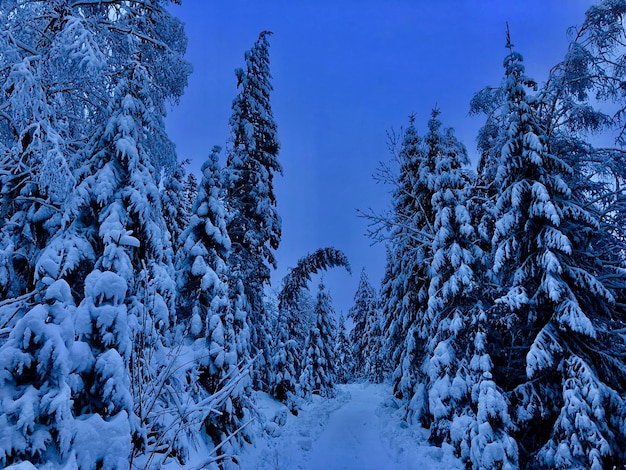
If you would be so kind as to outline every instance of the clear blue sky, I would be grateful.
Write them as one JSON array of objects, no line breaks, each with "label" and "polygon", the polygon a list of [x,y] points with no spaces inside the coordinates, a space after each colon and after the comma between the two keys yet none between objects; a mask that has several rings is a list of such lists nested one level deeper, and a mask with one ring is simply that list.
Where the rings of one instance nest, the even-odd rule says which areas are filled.
[{"label": "clear blue sky", "polygon": [[424,133],[431,108],[438,105],[444,125],[453,127],[474,157],[475,137],[482,119],[468,116],[469,101],[475,92],[488,85],[498,85],[503,74],[505,21],[509,23],[514,46],[524,56],[528,74],[540,81],[545,80],[548,70],[563,57],[567,46],[567,27],[582,23],[586,9],[595,2],[584,0],[321,0],[311,1],[265,0],[183,0],[182,6],[173,7],[171,11],[185,22],[189,42],[187,58],[195,68],[180,104],[168,113],[167,128],[181,159],[189,158],[196,172],[214,145],[226,145],[231,102],[237,92],[234,69],[244,66],[243,55],[263,29],[273,31],[270,51],[274,90],[272,105],[278,128],[284,177],[276,178],[278,209],[283,221],[283,238],[278,253],[277,281],[305,254],[320,247],[334,246],[344,251],[352,262],[353,276],[337,271],[324,277],[335,301],[336,310],[347,312],[358,284],[360,270],[365,266],[375,287],[379,286],[385,263],[384,246],[375,246],[365,237],[366,221],[357,217],[356,209],[386,210],[390,203],[389,188],[376,184],[372,177],[379,162],[389,158],[386,146],[386,131],[404,126],[410,113],[416,113],[419,133]]}]

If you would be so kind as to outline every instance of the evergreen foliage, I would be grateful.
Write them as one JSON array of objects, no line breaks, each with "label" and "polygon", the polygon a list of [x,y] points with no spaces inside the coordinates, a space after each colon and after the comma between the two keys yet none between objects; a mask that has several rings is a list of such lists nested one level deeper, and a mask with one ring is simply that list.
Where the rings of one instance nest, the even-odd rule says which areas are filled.
[{"label": "evergreen foliage", "polygon": [[354,362],[354,376],[364,379],[374,379],[374,375],[376,365],[375,361],[378,357],[378,352],[375,347],[379,345],[380,332],[378,312],[376,311],[377,303],[376,292],[370,283],[364,268],[361,273],[359,284],[354,297],[354,303],[348,313],[348,318],[352,318],[354,325],[349,337],[352,347],[352,354]]},{"label": "evergreen foliage", "polygon": [[350,273],[350,266],[347,258],[343,252],[331,247],[319,249],[301,258],[296,265],[287,275],[283,281],[283,286],[278,296],[278,307],[277,334],[271,362],[270,391],[276,398],[288,404],[291,408],[295,407],[294,397],[297,391],[298,381],[303,369],[302,359],[305,348],[305,343],[310,331],[315,325],[317,313],[314,313],[313,322],[306,321],[306,304],[303,309],[303,294],[312,275],[328,268],[342,266]]},{"label": "evergreen foliage", "polygon": [[198,182],[196,177],[191,171],[187,176],[183,184],[182,201],[181,201],[183,213],[191,216],[193,205],[197,197],[198,189]]},{"label": "evergreen foliage", "polygon": [[228,263],[232,273],[237,273],[239,280],[232,280],[236,284],[241,282],[248,305],[247,320],[251,343],[244,346],[249,357],[256,357],[255,384],[265,388],[267,381],[266,373],[270,358],[270,340],[265,329],[267,320],[263,305],[263,289],[269,284],[270,269],[277,267],[274,252],[278,247],[281,235],[281,221],[277,211],[273,180],[275,174],[282,174],[282,169],[278,160],[279,144],[277,138],[277,129],[270,103],[270,96],[272,89],[269,65],[269,31],[263,31],[249,52],[245,54],[246,70],[236,69],[239,93],[233,102],[230,122],[232,146],[227,155],[226,176],[226,187],[229,216],[227,222],[227,228],[233,246]]},{"label": "evergreen foliage", "polygon": [[384,322],[385,347],[390,357],[395,396],[401,401],[405,415],[410,421],[422,418],[424,411],[423,391],[417,383],[422,372],[416,366],[423,353],[424,339],[419,323],[427,293],[425,260],[428,258],[432,236],[432,213],[428,211],[432,194],[431,173],[427,170],[433,166],[415,127],[415,118],[411,115],[398,155],[400,170],[396,189],[393,194],[393,214],[390,221],[392,242],[388,254],[388,262],[381,291],[384,296],[382,311]]},{"label": "evergreen foliage", "polygon": [[69,459],[76,430],[76,425],[71,403],[71,382],[77,380],[82,368],[72,357],[87,351],[85,367],[93,358],[84,343],[76,342],[73,318],[75,308],[68,284],[62,280],[51,282],[45,293],[44,300],[48,302],[37,305],[27,312],[12,330],[7,340],[0,349],[0,387],[3,391],[0,407],[0,440],[3,444],[0,459],[2,463],[25,460],[38,464],[57,459]]},{"label": "evergreen foliage", "polygon": [[[177,265],[179,274],[178,321],[182,323],[188,335],[195,339],[195,354],[198,368],[197,375],[199,383],[209,396],[218,394],[224,384],[240,375],[232,307],[229,301],[227,261],[231,244],[226,228],[226,212],[218,158],[221,149],[215,146],[212,153],[202,166],[202,178],[196,190],[197,196],[192,206],[192,214],[187,227],[182,235],[182,247],[178,254]],[[211,410],[204,419],[203,427],[215,446],[224,443],[238,429],[243,425],[244,401],[241,388],[236,388],[219,406]],[[233,449],[232,444],[228,443],[220,449],[219,455],[229,460]]]},{"label": "evergreen foliage", "polygon": [[[501,290],[494,306],[500,327],[493,330],[496,371],[503,389],[510,390],[515,412],[515,424],[524,431],[517,436],[524,450],[524,458],[543,466],[558,468],[584,466],[599,468],[615,460],[617,448],[607,443],[624,431],[613,427],[602,416],[614,407],[614,397],[621,395],[615,378],[624,372],[623,361],[616,356],[609,336],[602,333],[614,318],[623,316],[615,306],[613,293],[602,281],[602,271],[590,242],[599,224],[584,202],[574,197],[566,179],[572,170],[550,150],[550,142],[537,115],[536,101],[525,92],[531,82],[525,77],[521,57],[508,43],[511,52],[505,61],[503,146],[496,178],[502,190],[496,202],[498,212],[493,240],[494,251],[494,268]],[[578,419],[570,417],[575,405]],[[613,351],[608,354],[597,354],[602,350]]]},{"label": "evergreen foliage", "polygon": [[308,400],[314,394],[324,397],[332,397],[336,395],[335,387],[337,382],[337,364],[335,349],[336,328],[332,301],[323,284],[320,284],[315,309],[316,319],[310,330],[305,343],[303,367],[299,380],[299,394]]},{"label": "evergreen foliage", "polygon": [[[354,378],[355,362],[351,343],[348,335],[344,315],[339,316],[336,341],[337,374],[337,384],[345,384],[351,382]],[[383,338],[379,335],[378,339]]]},{"label": "evergreen foliage", "polygon": [[160,188],[164,219],[171,235],[171,241],[174,254],[178,251],[182,244],[181,236],[183,231],[189,223],[192,206],[187,204],[184,185],[185,171],[183,164],[176,164],[174,167],[161,175]]},{"label": "evergreen foliage", "polygon": [[[330,296],[323,283],[314,299],[307,289],[312,275],[332,267],[351,268],[345,255],[335,248],[322,248],[302,258],[284,279],[278,296],[267,295],[281,234],[273,177],[282,173],[276,127],[270,103],[269,32],[262,32],[236,73],[239,91],[232,105],[230,145],[224,169],[220,167],[218,146],[202,166],[200,183],[179,164],[163,123],[167,104],[179,101],[191,68],[183,59],[187,41],[181,23],[168,12],[169,1],[2,1],[0,8],[0,468],[28,461],[41,468],[122,469],[185,465],[192,452],[208,454],[204,467],[236,470],[242,445],[252,440],[253,390],[269,391],[296,415],[299,397],[335,397],[338,382],[391,380],[400,417],[427,427],[432,444],[449,443],[468,469],[614,469],[626,463],[626,162],[623,150],[595,148],[586,140],[588,133],[613,127],[620,145],[625,143],[624,45],[626,0],[603,0],[588,11],[565,56],[542,87],[526,76],[522,56],[514,50],[508,33],[503,83],[475,94],[470,112],[487,116],[478,138],[478,172],[471,171],[466,149],[434,109],[421,139],[413,115],[394,154],[400,169],[392,195],[392,214],[374,220],[388,235],[386,271],[378,295],[363,270],[349,315],[355,326],[348,337],[343,315],[337,326]],[[613,100],[618,111],[610,117],[594,108],[595,101]]]}]

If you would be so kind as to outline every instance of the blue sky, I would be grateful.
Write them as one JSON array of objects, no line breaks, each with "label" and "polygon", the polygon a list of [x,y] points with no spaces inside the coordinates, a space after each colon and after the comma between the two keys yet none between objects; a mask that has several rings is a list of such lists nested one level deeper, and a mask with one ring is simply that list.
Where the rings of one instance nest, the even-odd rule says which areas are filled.
[{"label": "blue sky", "polygon": [[353,268],[353,276],[337,271],[324,276],[338,311],[347,312],[358,284],[360,270],[365,267],[377,288],[384,271],[385,251],[381,244],[373,246],[365,236],[367,221],[357,217],[356,209],[383,211],[390,207],[389,187],[375,183],[372,177],[380,161],[389,160],[385,134],[391,129],[399,130],[412,112],[416,114],[419,133],[424,133],[431,108],[439,106],[444,126],[454,127],[474,158],[475,138],[482,119],[468,116],[469,101],[475,92],[488,85],[498,85],[503,73],[505,24],[508,20],[515,48],[524,55],[528,75],[544,81],[550,68],[563,57],[567,46],[567,27],[581,23],[590,0],[337,0],[295,1],[279,0],[183,0],[182,6],[173,7],[171,11],[185,22],[189,41],[187,58],[195,68],[180,104],[170,111],[167,121],[168,134],[176,144],[179,158],[192,160],[191,170],[197,171],[214,144],[226,146],[231,103],[237,92],[234,69],[244,66],[243,53],[251,47],[260,31],[271,30],[271,65],[274,89],[272,104],[281,143],[280,158],[285,174],[276,181],[278,209],[283,221],[283,237],[278,253],[277,281],[305,254],[323,246],[334,246],[347,253]]}]

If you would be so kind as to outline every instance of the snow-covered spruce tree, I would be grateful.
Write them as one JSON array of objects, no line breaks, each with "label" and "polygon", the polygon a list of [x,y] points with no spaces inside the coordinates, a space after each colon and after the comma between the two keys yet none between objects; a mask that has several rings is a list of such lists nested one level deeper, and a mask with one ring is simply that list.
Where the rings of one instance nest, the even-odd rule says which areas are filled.
[{"label": "snow-covered spruce tree", "polygon": [[185,171],[183,164],[175,164],[173,168],[162,171],[161,180],[159,185],[161,196],[164,217],[171,236],[172,247],[175,253],[179,250],[182,244],[181,236],[184,229],[188,226],[191,215],[191,210],[192,206],[187,205],[185,198],[185,189],[184,185]]},{"label": "snow-covered spruce tree", "polygon": [[[71,138],[69,165],[77,185],[60,207],[59,228],[35,259],[34,280],[65,279],[76,302],[80,303],[73,320],[79,340],[89,346],[80,354],[72,355],[69,404],[80,425],[70,449],[81,468],[123,468],[130,465],[133,442],[139,452],[144,445],[162,444],[164,424],[156,422],[164,415],[158,392],[159,388],[159,364],[165,363],[165,329],[169,327],[175,289],[171,276],[171,254],[168,231],[163,220],[156,183],[159,169],[175,161],[172,144],[166,138],[162,121],[166,100],[176,100],[182,91],[189,70],[182,59],[185,43],[180,23],[169,15],[162,1],[150,5],[128,2],[86,3],[60,2],[32,2],[16,9],[13,20],[29,11],[32,21],[49,22],[31,27],[21,26],[24,31],[47,33],[40,38],[23,42],[26,55],[46,46],[64,53],[46,63],[60,72],[50,90],[63,90],[49,98],[50,107],[63,116],[63,132]],[[171,441],[161,450],[166,453]]]},{"label": "snow-covered spruce tree", "polygon": [[[83,389],[76,390],[75,404],[80,415],[89,414],[107,419],[124,412],[129,423],[127,431],[132,433],[137,444],[142,446],[145,439],[149,446],[158,441],[159,424],[150,421],[159,397],[153,395],[157,388],[156,380],[160,370],[165,367],[167,331],[173,326],[175,286],[172,275],[172,255],[167,228],[161,211],[156,170],[149,150],[145,145],[154,126],[163,124],[153,120],[151,111],[148,72],[141,63],[130,61],[127,78],[114,89],[110,117],[95,143],[91,171],[79,184],[79,221],[92,216],[97,230],[96,262],[86,281],[84,297],[77,311],[77,334],[90,345],[95,357],[94,368],[84,375]],[[108,393],[106,383],[115,383],[115,394]],[[107,364],[115,364],[115,368],[106,368]],[[136,411],[133,405],[133,397],[137,404]]]},{"label": "snow-covered spruce tree", "polygon": [[269,341],[263,304],[263,288],[269,284],[270,269],[276,265],[274,252],[278,247],[281,235],[281,221],[276,209],[276,201],[273,185],[274,173],[282,174],[282,169],[278,159],[279,144],[277,138],[277,128],[270,105],[270,94],[272,90],[269,62],[269,31],[263,31],[250,51],[245,54],[246,70],[237,69],[236,73],[240,92],[233,102],[230,122],[232,146],[228,153],[225,171],[229,217],[227,223],[228,232],[232,242],[232,251],[228,262],[230,271],[239,275],[239,281],[233,280],[242,283],[249,308],[247,320],[252,342],[246,346],[248,357],[260,356],[255,364],[255,383],[261,388],[267,388],[266,366],[269,362]]},{"label": "snow-covered spruce tree", "polygon": [[[472,355],[467,376],[461,378],[459,393],[471,392],[471,401],[469,407],[464,407],[468,414],[457,413],[450,427],[451,441],[468,467],[479,469],[500,469],[513,470],[519,468],[518,445],[511,435],[515,427],[510,415],[508,398],[494,380],[491,372],[492,362],[485,343],[487,335],[484,329],[487,320],[483,310],[479,307],[472,313],[470,334],[469,338],[474,340],[469,345]],[[462,389],[465,384],[468,389]]]},{"label": "snow-covered spruce tree", "polygon": [[391,229],[387,268],[381,288],[385,343],[393,370],[394,395],[400,400],[406,417],[409,421],[422,418],[426,404],[422,382],[417,380],[422,371],[416,366],[422,356],[425,342],[419,323],[427,293],[426,274],[426,262],[432,237],[432,215],[430,211],[432,192],[432,173],[434,166],[417,133],[415,119],[411,116],[399,153],[400,172],[393,198],[394,211],[389,224]]},{"label": "snow-covered spruce tree", "polygon": [[508,435],[512,428],[508,412],[508,401],[492,379],[492,362],[486,350],[486,321],[485,308],[488,304],[483,292],[484,254],[480,248],[470,212],[470,199],[474,174],[463,167],[469,163],[465,147],[454,136],[452,129],[442,129],[435,109],[429,122],[428,151],[434,161],[432,206],[434,214],[432,254],[428,261],[428,300],[422,327],[428,332],[424,358],[421,367],[425,374],[423,378],[428,400],[427,415],[430,422],[430,440],[438,445],[445,441],[451,443],[459,455],[470,468],[516,468],[517,456],[516,442]]},{"label": "snow-covered spruce tree", "polygon": [[24,460],[37,464],[49,462],[59,463],[65,459],[71,459],[71,451],[77,428],[72,410],[70,385],[75,361],[71,356],[80,356],[83,351],[74,339],[73,301],[68,284],[64,280],[54,281],[45,279],[49,285],[43,297],[44,302],[35,306],[21,318],[0,348],[0,440],[2,444],[0,454],[0,465],[5,466]]},{"label": "snow-covered spruce tree", "polygon": [[354,360],[352,346],[349,340],[349,336],[347,332],[345,317],[341,314],[338,321],[337,335],[335,343],[336,343],[337,373],[337,383],[342,384],[350,383],[354,376]]},{"label": "snow-covered spruce tree", "polygon": [[370,333],[368,326],[373,325],[372,320],[378,318],[376,310],[377,301],[375,289],[372,287],[364,268],[361,273],[358,287],[354,297],[354,304],[349,310],[348,317],[354,321],[354,326],[350,333],[350,341],[353,351],[354,363],[354,376],[364,379],[368,379],[368,365],[370,356],[372,352],[372,344],[373,338],[370,338]]},{"label": "snow-covered spruce tree", "polygon": [[470,293],[476,286],[475,266],[483,254],[476,245],[476,238],[468,207],[468,197],[473,175],[463,168],[469,161],[465,147],[454,136],[452,129],[441,129],[441,123],[438,117],[439,111],[434,109],[429,123],[430,147],[436,142],[436,147],[430,151],[435,155],[435,165],[432,204],[435,217],[433,227],[432,256],[428,262],[428,299],[424,322],[430,333],[423,366],[427,374],[425,378],[429,402],[429,413],[433,420],[431,427],[431,440],[438,444],[448,439],[450,421],[456,407],[455,398],[466,399],[451,385],[468,367],[469,358],[464,355],[466,338],[461,334],[474,300]]},{"label": "snow-covered spruce tree", "polygon": [[289,331],[293,329],[294,321],[291,312],[284,308],[280,308],[278,313],[278,317],[276,327],[276,335],[271,362],[270,387],[270,393],[278,400],[285,403],[292,409],[295,405],[293,398],[296,391],[297,383],[301,366],[301,348],[296,337]]},{"label": "snow-covered spruce tree", "polygon": [[382,320],[379,309],[380,304],[377,300],[374,307],[373,314],[368,319],[366,326],[367,335],[369,339],[365,352],[366,358],[364,372],[364,378],[375,383],[381,383],[384,381],[386,372],[385,366],[384,347],[384,340],[382,332]]},{"label": "snow-covered spruce tree", "polygon": [[311,395],[315,394],[325,397],[333,397],[336,393],[335,387],[337,382],[336,376],[337,372],[336,368],[337,364],[335,350],[336,327],[331,297],[326,291],[324,285],[320,283],[315,307],[316,323],[312,327],[305,343],[303,367],[298,386],[300,395],[306,399],[310,399]]},{"label": "snow-covered spruce tree", "polygon": [[198,182],[196,176],[192,172],[188,173],[183,186],[183,195],[181,204],[183,209],[185,213],[191,215],[193,209],[193,205],[197,197],[198,189]]},{"label": "snow-covered spruce tree", "polygon": [[92,33],[73,13],[64,11],[62,3],[8,1],[3,3],[0,15],[0,83],[0,107],[0,206],[0,298],[11,301],[0,309],[0,321],[6,316],[18,318],[33,306],[27,302],[35,287],[35,264],[41,250],[58,228],[60,223],[59,208],[74,184],[71,167],[74,152],[81,145],[75,141],[82,136],[82,125],[76,125],[72,111],[76,109],[77,98],[73,91],[87,92],[101,60]]},{"label": "snow-covered spruce tree", "polygon": [[382,346],[380,354],[382,360],[384,380],[390,380],[393,376],[395,366],[395,362],[392,353],[396,348],[390,342],[388,327],[391,326],[390,320],[391,320],[390,314],[393,310],[394,304],[391,300],[395,298],[394,293],[397,285],[393,281],[394,272],[397,268],[393,262],[391,248],[392,242],[390,241],[386,247],[386,263],[379,293],[379,303],[378,307],[381,318],[382,340]]},{"label": "snow-covered spruce tree", "polygon": [[[228,381],[236,379],[239,374],[237,351],[234,328],[234,317],[229,300],[226,262],[231,245],[226,229],[226,213],[218,159],[220,148],[216,146],[202,168],[202,178],[197,190],[197,197],[193,205],[189,224],[182,234],[182,247],[177,256],[178,284],[178,320],[183,323],[188,334],[193,338],[197,338],[194,347],[198,370],[198,382],[209,395],[218,393]],[[234,393],[221,403],[219,408],[210,410],[203,423],[205,431],[215,446],[222,444],[218,455],[229,459],[233,449],[232,443],[223,442],[244,424],[240,421],[244,414],[241,390],[236,389]]]},{"label": "snow-covered spruce tree", "polygon": [[226,228],[226,214],[223,189],[220,176],[219,155],[221,148],[216,146],[201,168],[202,177],[197,189],[197,195],[191,207],[192,214],[183,234],[182,248],[177,257],[176,265],[178,273],[178,289],[179,293],[177,313],[178,321],[185,324],[185,329],[195,338],[204,337],[207,322],[210,317],[208,314],[214,297],[228,291],[221,287],[220,278],[226,274],[224,263],[228,258],[231,245]]},{"label": "snow-covered spruce tree", "polygon": [[505,58],[504,100],[501,134],[503,142],[495,181],[502,189],[496,202],[497,216],[493,238],[494,269],[502,289],[490,314],[489,348],[494,362],[493,376],[497,384],[509,393],[520,451],[520,463],[523,467],[562,468],[604,468],[625,460],[623,420],[626,412],[623,400],[625,367],[620,346],[608,332],[615,320],[624,317],[611,292],[603,282],[602,267],[597,262],[591,242],[600,223],[580,200],[572,195],[566,179],[571,169],[551,152],[550,143],[537,113],[538,103],[526,90],[535,83],[526,78],[521,56],[513,50],[509,40],[510,54]]},{"label": "snow-covered spruce tree", "polygon": [[316,312],[312,323],[307,322],[303,317],[307,306],[303,308],[302,303],[303,295],[309,293],[306,289],[312,275],[328,268],[342,266],[350,273],[350,265],[345,255],[339,250],[330,247],[317,250],[301,258],[296,265],[283,280],[283,286],[278,297],[278,318],[276,327],[277,335],[272,352],[272,357],[269,378],[269,390],[276,398],[286,403],[293,408],[295,404],[294,399],[298,383],[302,370],[302,359],[307,336],[317,321]]}]

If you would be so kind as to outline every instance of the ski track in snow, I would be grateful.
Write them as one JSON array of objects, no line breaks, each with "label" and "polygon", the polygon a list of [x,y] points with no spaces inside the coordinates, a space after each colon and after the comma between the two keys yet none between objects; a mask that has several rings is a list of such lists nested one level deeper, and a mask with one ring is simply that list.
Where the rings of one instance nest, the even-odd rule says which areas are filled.
[{"label": "ski track in snow", "polygon": [[314,397],[313,402],[304,406],[297,417],[289,414],[285,426],[278,427],[271,423],[274,415],[284,407],[265,395],[260,395],[256,405],[270,423],[267,428],[281,434],[273,437],[266,433],[258,437],[255,445],[244,452],[240,461],[242,470],[435,470],[462,469],[463,465],[453,456],[450,446],[439,448],[427,444],[427,432],[419,426],[408,426],[395,415],[396,409],[390,397],[390,391],[386,385],[361,384],[340,385],[337,398],[329,399]]}]

